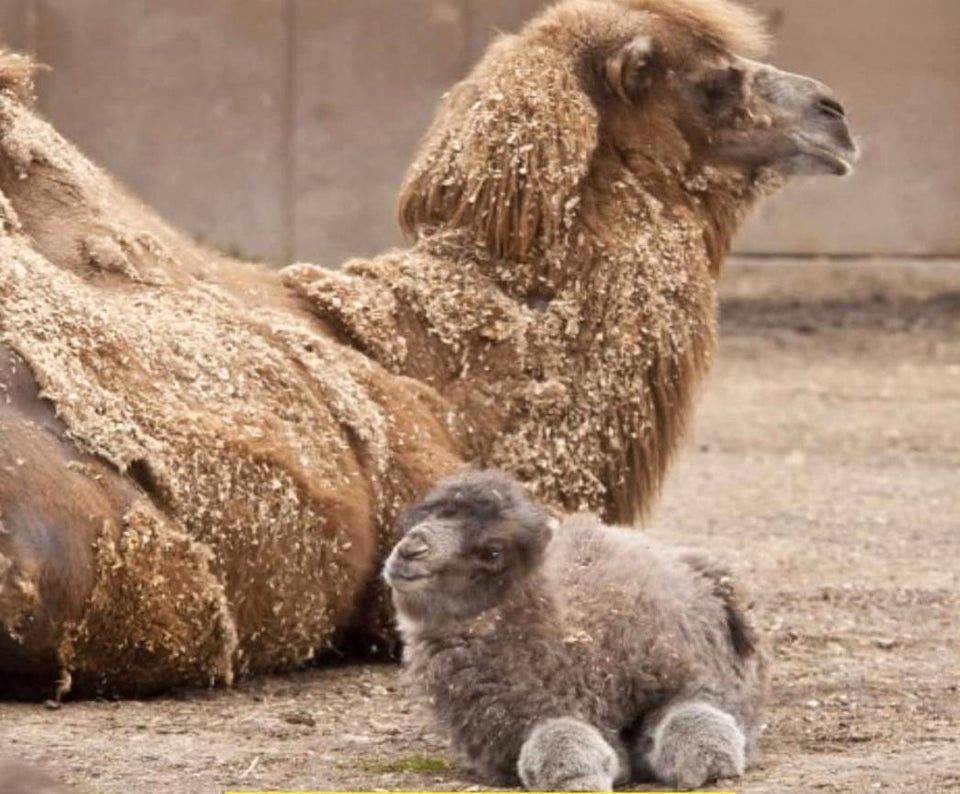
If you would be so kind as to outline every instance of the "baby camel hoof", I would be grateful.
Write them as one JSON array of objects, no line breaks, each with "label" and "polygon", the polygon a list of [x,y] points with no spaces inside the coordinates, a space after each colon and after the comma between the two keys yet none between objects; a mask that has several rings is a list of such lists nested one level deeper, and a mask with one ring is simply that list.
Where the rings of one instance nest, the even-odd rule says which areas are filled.
[{"label": "baby camel hoof", "polygon": [[733,717],[709,704],[699,703],[684,705],[670,711],[658,725],[654,733],[654,744],[649,763],[661,781],[682,790],[696,789],[708,782],[726,778],[739,778],[745,771],[746,738]]},{"label": "baby camel hoof", "polygon": [[572,718],[560,718],[546,721],[536,726],[522,747],[518,763],[518,772],[522,783],[527,789],[542,791],[611,791],[619,771],[620,761],[615,751],[593,726]]}]

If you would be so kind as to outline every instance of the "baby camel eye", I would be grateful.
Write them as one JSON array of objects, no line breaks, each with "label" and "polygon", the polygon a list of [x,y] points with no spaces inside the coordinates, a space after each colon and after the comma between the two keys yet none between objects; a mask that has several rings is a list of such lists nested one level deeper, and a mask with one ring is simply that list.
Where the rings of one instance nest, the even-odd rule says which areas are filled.
[{"label": "baby camel eye", "polygon": [[437,516],[441,519],[452,519],[461,515],[462,511],[459,505],[451,504],[445,504],[437,512]]},{"label": "baby camel eye", "polygon": [[498,563],[502,558],[502,552],[500,548],[496,547],[487,547],[481,551],[480,556],[485,562],[492,563]]}]

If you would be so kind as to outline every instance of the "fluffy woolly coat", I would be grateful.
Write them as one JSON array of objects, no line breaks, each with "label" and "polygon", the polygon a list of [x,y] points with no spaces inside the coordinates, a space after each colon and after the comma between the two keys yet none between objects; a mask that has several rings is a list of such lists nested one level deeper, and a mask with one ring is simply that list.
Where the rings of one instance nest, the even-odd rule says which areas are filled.
[{"label": "fluffy woolly coat", "polygon": [[[635,779],[650,778],[643,766],[643,742],[667,709],[681,700],[712,704],[733,717],[747,737],[747,756],[754,756],[767,685],[765,656],[742,595],[727,570],[706,556],[660,544],[633,530],[603,525],[595,515],[583,514],[562,521],[533,570],[504,571],[499,598],[488,608],[464,618],[430,616],[430,603],[443,604],[442,594],[424,593],[424,617],[406,615],[401,595],[399,621],[404,640],[405,677],[428,702],[459,751],[489,780],[515,785],[519,752],[534,727],[546,720],[573,717],[595,727],[622,756]],[[420,518],[442,513],[447,501],[470,503],[474,480],[501,496],[499,507],[485,511],[502,544],[509,547],[513,536],[503,527],[516,525],[514,533],[525,531],[515,519],[517,495],[503,476],[467,474],[433,497]],[[470,526],[471,538],[485,530]]]}]

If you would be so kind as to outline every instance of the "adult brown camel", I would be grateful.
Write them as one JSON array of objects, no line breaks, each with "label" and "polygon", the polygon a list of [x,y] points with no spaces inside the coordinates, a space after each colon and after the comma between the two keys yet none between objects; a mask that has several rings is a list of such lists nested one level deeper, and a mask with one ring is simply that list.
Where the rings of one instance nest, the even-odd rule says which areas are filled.
[{"label": "adult brown camel", "polygon": [[331,272],[310,265],[272,271],[204,250],[159,220],[77,152],[30,108],[30,62],[9,53],[0,60],[0,669],[3,681],[129,694],[231,680],[238,674],[296,666],[332,644],[352,622],[375,629],[384,623],[372,583],[398,507],[468,460],[508,469],[557,507],[597,509],[609,520],[630,521],[650,507],[688,418],[693,394],[712,354],[716,317],[715,280],[735,229],[751,206],[792,174],[847,173],[856,153],[840,104],[824,85],[750,59],[766,42],[757,18],[727,0],[566,0],[491,47],[476,69],[447,96],[402,189],[400,215],[413,247]]}]

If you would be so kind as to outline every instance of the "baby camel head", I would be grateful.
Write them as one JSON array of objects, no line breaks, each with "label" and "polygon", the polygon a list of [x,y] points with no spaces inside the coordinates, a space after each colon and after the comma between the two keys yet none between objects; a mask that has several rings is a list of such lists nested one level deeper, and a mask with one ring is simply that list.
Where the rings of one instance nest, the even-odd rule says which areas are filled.
[{"label": "baby camel head", "polygon": [[430,622],[476,615],[496,605],[538,566],[551,535],[551,517],[530,500],[522,487],[510,476],[495,470],[465,472],[443,481],[420,502],[406,509],[399,519],[399,529],[405,533],[385,563],[384,577],[393,590],[394,601],[401,615],[420,621]]},{"label": "baby camel head", "polygon": [[697,182],[697,176],[710,172],[712,184],[737,184],[740,198],[751,193],[742,189],[766,175],[847,174],[858,156],[841,103],[826,85],[752,59],[766,51],[767,39],[757,15],[729,0],[562,0],[528,24],[518,35],[501,37],[472,72],[446,98],[403,187],[400,200],[400,220],[408,234],[465,229],[495,257],[516,260],[541,255],[561,239],[575,217],[591,200],[591,191],[608,189],[629,171],[644,184],[659,186],[667,202],[683,201],[668,189]]}]

